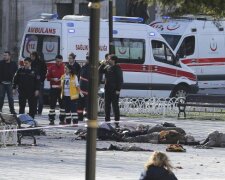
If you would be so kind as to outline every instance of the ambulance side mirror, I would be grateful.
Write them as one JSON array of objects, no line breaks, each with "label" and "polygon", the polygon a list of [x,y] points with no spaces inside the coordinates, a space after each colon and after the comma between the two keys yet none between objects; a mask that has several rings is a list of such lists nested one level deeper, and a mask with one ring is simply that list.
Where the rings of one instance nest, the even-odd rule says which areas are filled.
[{"label": "ambulance side mirror", "polygon": [[179,64],[180,55],[177,53],[174,59],[174,63],[175,65],[179,65],[180,63]]},{"label": "ambulance side mirror", "polygon": [[177,53],[175,57],[175,60],[176,62],[179,61],[180,57],[179,53]]}]

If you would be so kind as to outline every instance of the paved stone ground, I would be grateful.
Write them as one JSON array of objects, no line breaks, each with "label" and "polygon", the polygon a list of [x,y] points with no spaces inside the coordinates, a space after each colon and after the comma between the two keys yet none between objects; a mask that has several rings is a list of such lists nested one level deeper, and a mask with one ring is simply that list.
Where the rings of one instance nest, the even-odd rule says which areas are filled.
[{"label": "paved stone ground", "polygon": [[[66,128],[57,128],[45,129],[47,136],[37,136],[37,146],[10,146],[0,148],[0,180],[22,180],[26,179],[33,180],[73,180],[85,180],[86,141],[79,141],[74,139],[74,131],[79,128],[71,127]],[[179,180],[220,180],[224,179],[225,173],[224,169],[225,165],[225,151],[223,148],[203,149],[195,149],[191,146],[185,146],[187,153],[167,153],[170,158],[172,163],[176,168],[174,171]],[[107,151],[98,151],[96,155],[96,180],[134,180],[138,179],[143,168],[145,162],[151,154],[151,152],[129,152]],[[208,134],[215,130],[225,132],[225,122],[221,121],[197,120],[178,120],[175,118],[135,118],[123,117],[121,121],[123,125],[131,125],[135,126],[139,123],[153,125],[164,122],[169,122],[174,123],[179,127],[183,128],[186,132],[192,135],[198,140],[202,140],[206,138]],[[134,143],[134,145],[153,150],[161,151],[165,152],[166,145],[162,145],[145,143]],[[43,116],[37,116],[36,119],[41,126],[47,126],[48,123],[47,116],[48,109],[44,109]],[[97,147],[108,147],[111,143],[114,144],[117,142],[105,141],[97,141]],[[131,145],[128,143],[117,143],[121,145]],[[80,123],[80,127],[84,127],[84,123]],[[4,112],[9,111],[6,106]],[[99,121],[104,120],[100,116]]]}]

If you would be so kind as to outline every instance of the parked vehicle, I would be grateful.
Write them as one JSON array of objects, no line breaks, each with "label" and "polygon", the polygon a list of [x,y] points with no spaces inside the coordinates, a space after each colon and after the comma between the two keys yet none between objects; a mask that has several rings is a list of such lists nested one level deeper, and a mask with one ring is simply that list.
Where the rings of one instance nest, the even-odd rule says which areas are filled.
[{"label": "parked vehicle", "polygon": [[180,61],[188,66],[194,70],[197,75],[198,81],[199,89],[225,88],[225,34],[224,30],[225,22],[224,20],[217,20],[209,16],[199,16],[190,15],[174,18],[165,17],[160,20],[157,20],[151,23],[150,26],[155,28],[166,40],[173,49],[175,53],[179,55]]},{"label": "parked vehicle", "polygon": [[[147,25],[139,23],[141,19],[140,18],[118,17],[114,17],[113,28],[113,39],[115,53],[119,59],[119,64],[123,70],[124,82],[121,92],[121,97],[151,97],[155,96],[159,97],[180,96],[185,96],[188,91],[193,93],[197,91],[197,80],[194,72],[184,64],[180,62],[174,54],[172,49],[160,34],[153,28]],[[83,16],[67,15],[62,19],[58,19],[44,16],[40,19],[30,20],[24,32],[20,53],[20,58],[22,59],[29,55],[33,51],[37,51],[43,54],[45,61],[49,64],[51,64],[57,54],[62,54],[66,63],[67,60],[68,53],[75,52],[77,61],[81,63],[85,61],[85,58],[89,50],[89,17]],[[99,57],[100,59],[104,59],[105,54],[108,53],[109,47],[109,33],[108,20],[100,20],[100,34]],[[45,83],[45,88],[49,87],[48,82]]]}]

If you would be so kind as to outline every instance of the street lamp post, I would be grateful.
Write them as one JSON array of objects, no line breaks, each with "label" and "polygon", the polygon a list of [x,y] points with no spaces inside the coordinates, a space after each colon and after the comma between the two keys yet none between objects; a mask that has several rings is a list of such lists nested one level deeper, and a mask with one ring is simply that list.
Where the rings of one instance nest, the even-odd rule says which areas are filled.
[{"label": "street lamp post", "polygon": [[113,15],[113,1],[111,0],[109,0],[109,13],[108,17],[109,21],[109,54],[115,53],[113,51],[113,23],[112,19]]},{"label": "street lamp post", "polygon": [[97,125],[97,116],[98,106],[97,102],[98,82],[98,73],[99,51],[99,37],[100,15],[100,0],[93,0],[89,2],[88,6],[90,9],[90,24],[89,39],[90,37],[89,46],[90,47],[89,54],[89,62],[90,70],[88,95],[89,93],[88,100],[88,111],[87,132],[87,136],[86,157],[86,180],[95,180],[96,162],[96,147]]}]

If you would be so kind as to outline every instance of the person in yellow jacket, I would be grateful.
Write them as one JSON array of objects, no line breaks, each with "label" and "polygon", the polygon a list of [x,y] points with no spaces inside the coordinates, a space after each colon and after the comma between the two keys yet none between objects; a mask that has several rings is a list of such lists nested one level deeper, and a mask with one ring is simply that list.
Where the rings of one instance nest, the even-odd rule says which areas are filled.
[{"label": "person in yellow jacket", "polygon": [[75,71],[73,67],[71,65],[67,64],[65,67],[65,73],[61,78],[61,86],[62,90],[61,93],[61,97],[63,100],[65,106],[66,118],[66,124],[71,124],[71,122],[75,125],[79,124],[78,123],[77,106],[77,101],[79,97],[80,91],[80,89],[78,79],[76,75],[75,76]]}]

